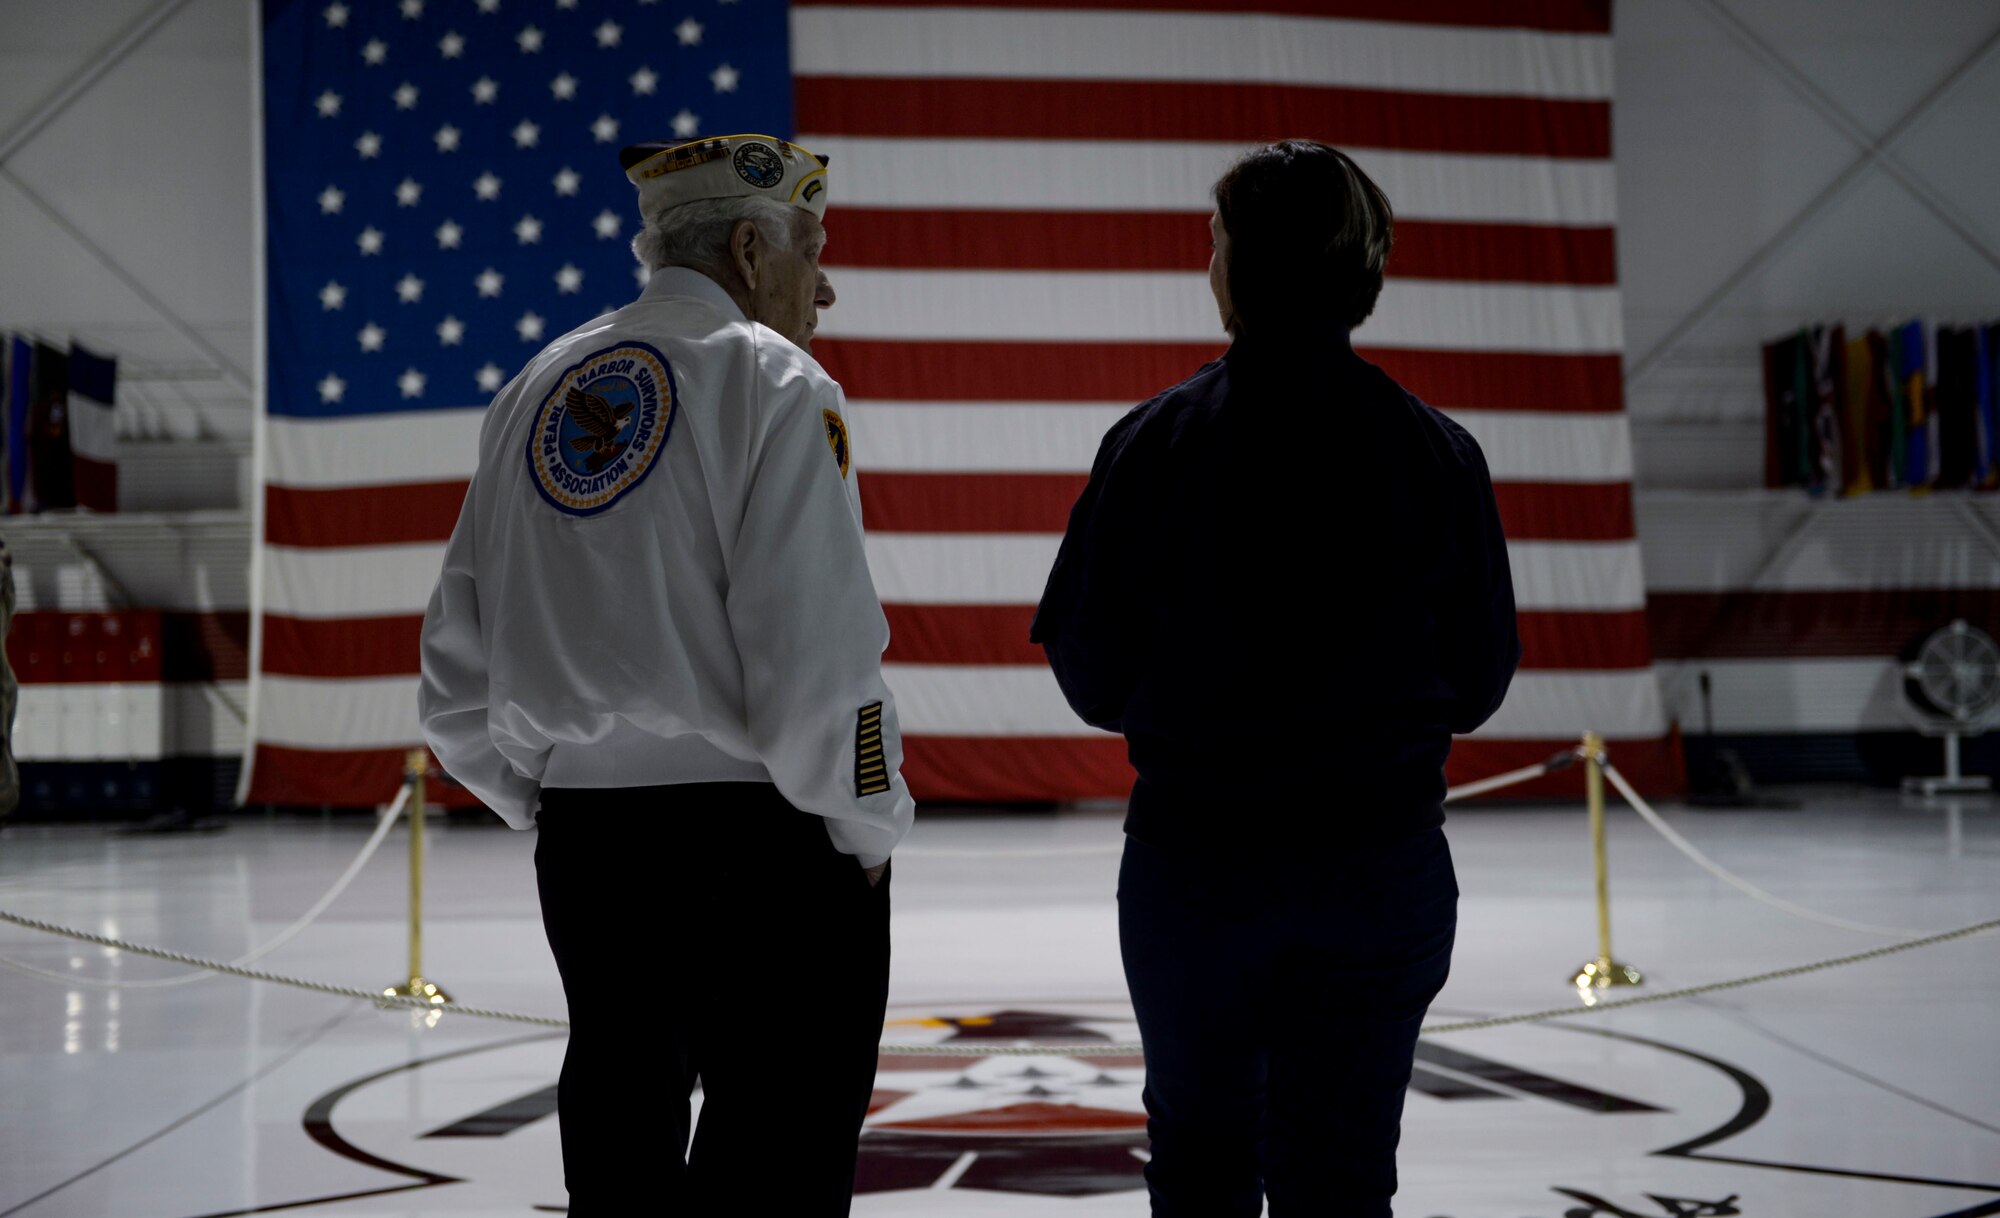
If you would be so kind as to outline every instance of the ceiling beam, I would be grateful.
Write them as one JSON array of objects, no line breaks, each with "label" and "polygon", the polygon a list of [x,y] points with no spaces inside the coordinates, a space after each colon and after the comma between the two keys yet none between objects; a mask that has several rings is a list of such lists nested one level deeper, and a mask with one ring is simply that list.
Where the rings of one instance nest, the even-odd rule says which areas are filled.
[{"label": "ceiling beam", "polygon": [[1659,367],[1662,359],[1707,321],[1742,285],[1782,254],[1838,201],[1860,184],[1884,159],[1889,150],[1944,101],[1985,62],[2000,43],[2000,28],[1996,28],[1962,61],[1877,138],[1868,140],[1859,155],[1675,324],[1671,330],[1651,348],[1627,366],[1623,382],[1628,391]]},{"label": "ceiling beam", "polygon": [[84,63],[68,74],[64,84],[41,102],[0,139],[0,165],[5,165],[17,151],[31,141],[155,33],[165,22],[187,4],[188,0],[159,0],[134,22],[91,54]]},{"label": "ceiling beam", "polygon": [[2000,270],[2000,253],[1991,248],[1975,220],[1887,149],[1877,149],[1867,128],[1813,80],[1719,0],[1694,0],[1745,49],[1765,63],[1791,91],[1840,131],[1856,148],[1872,156],[1881,169],[1896,180],[1993,267]]},{"label": "ceiling beam", "polygon": [[158,297],[135,276],[51,204],[9,169],[0,166],[0,178],[67,235],[71,240],[154,312],[179,336],[210,360],[219,370],[223,379],[248,395],[252,392],[251,379],[211,341]]}]

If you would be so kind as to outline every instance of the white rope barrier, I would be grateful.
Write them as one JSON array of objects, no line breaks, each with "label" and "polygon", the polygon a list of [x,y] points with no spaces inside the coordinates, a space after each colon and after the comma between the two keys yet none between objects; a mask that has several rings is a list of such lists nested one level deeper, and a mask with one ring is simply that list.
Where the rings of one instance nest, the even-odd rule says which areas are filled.
[{"label": "white rope barrier", "polygon": [[[350,864],[323,896],[296,921],[248,953],[229,963],[232,968],[242,968],[254,963],[282,947],[314,923],[347,888],[371,859],[404,809],[411,795],[411,786],[406,783],[382,814],[375,829]],[[46,970],[0,955],[0,967],[66,984],[103,989],[136,990],[172,988],[225,974],[227,970],[220,968],[202,968],[192,973],[170,978],[129,981],[96,978]]]},{"label": "white rope barrier", "polygon": [[1577,759],[1579,750],[1571,749],[1555,755],[1543,762],[1450,789],[1446,792],[1443,801],[1448,804],[1539,778],[1565,768]]},{"label": "white rope barrier", "polygon": [[[323,994],[372,1002],[379,1006],[458,1015],[561,1029],[571,1026],[567,1019],[461,1005],[436,1005],[422,999],[384,995],[381,991],[278,975],[112,938],[0,910],[0,920],[28,929],[251,980],[287,986]],[[1909,941],[1749,976],[1578,1007],[1566,1007],[1425,1026],[1419,1035],[1424,1037],[1586,1015],[1746,987],[1858,963],[1999,930],[2000,920],[1993,920]],[[879,1046],[882,1054],[908,1056],[1132,1056],[1144,1053],[1141,1044],[1052,1045],[888,1044]]]},{"label": "white rope barrier", "polygon": [[[186,976],[148,981],[121,982],[52,972],[0,956],[0,966],[65,984],[124,989],[165,988],[220,974],[368,1002],[384,1008],[398,1008],[568,1029],[568,1019],[395,996],[377,989],[345,986],[270,973],[246,967],[294,938],[320,916],[359,874],[411,798],[412,786],[405,783],[354,860],[330,888],[299,920],[235,962],[222,962],[88,932],[1,910],[0,922],[124,952],[189,966],[198,971]],[[1602,760],[1603,774],[1647,823],[1704,870],[1754,899],[1797,917],[1842,929],[1906,939],[1893,945],[1742,977],[1610,1001],[1424,1026],[1422,1037],[1567,1018],[1731,990],[1858,963],[2000,930],[2000,919],[1935,934],[1877,926],[1821,914],[1771,894],[1717,864],[1670,827],[1608,760]],[[1139,1044],[1043,1045],[955,1044],[882,1044],[881,1053],[902,1056],[1142,1056]],[[1546,761],[1449,790],[1444,800],[1452,802],[1532,780],[1564,768],[1584,755],[1579,748],[1553,755]],[[1118,846],[985,851],[912,851],[918,857],[1040,857],[1117,851]]]},{"label": "white rope barrier", "polygon": [[[1906,942],[1747,976],[1581,1006],[1561,1007],[1486,1018],[1425,1025],[1419,1033],[1420,1038],[1582,1016],[1742,988],[1862,962],[1978,935],[2000,928],[2000,920],[1993,920]],[[932,1056],[1128,1056],[1142,1054],[1141,1044],[988,1047],[949,1042],[945,1044],[883,1044],[880,1051],[887,1055]]]},{"label": "white rope barrier", "polygon": [[1604,774],[1618,792],[1649,825],[1685,856],[1717,879],[1759,902],[1798,918],[1834,928],[1860,933],[1895,938],[1912,938],[1925,935],[1925,931],[1881,926],[1859,922],[1817,912],[1777,896],[1731,872],[1694,846],[1667,823],[1633,787],[1618,770],[1607,761],[1603,767]]},{"label": "white rope barrier", "polygon": [[[100,935],[0,910],[0,922],[135,954],[190,966],[209,972],[291,987],[329,995],[370,1001],[384,1007],[431,1012],[449,1011],[468,1016],[566,1029],[568,1020],[459,1005],[441,1006],[421,998],[392,996],[378,989],[366,989],[280,975]],[[67,983],[73,979],[56,973],[53,978]]]}]

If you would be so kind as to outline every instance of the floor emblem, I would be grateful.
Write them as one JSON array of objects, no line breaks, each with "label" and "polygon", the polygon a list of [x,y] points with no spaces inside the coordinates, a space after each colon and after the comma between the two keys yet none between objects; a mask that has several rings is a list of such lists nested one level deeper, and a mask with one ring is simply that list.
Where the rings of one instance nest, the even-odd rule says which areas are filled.
[{"label": "floor emblem", "polygon": [[[1878,1218],[1966,1218],[2000,1214],[2000,1185],[1753,1155],[1748,1147],[1784,1145],[1781,1133],[1746,1137],[1772,1113],[1772,1095],[1749,1070],[1681,1045],[1570,1023],[1423,1041],[1405,1117],[1400,1212],[1424,1218],[1789,1218],[1839,1212],[1860,1195]],[[922,1190],[988,1198],[977,1213],[1058,1213],[1066,1203],[1143,1190],[1147,1149],[1140,1059],[1117,1054],[989,1057],[968,1053],[884,1055],[862,1139],[855,1214],[867,1218],[872,1197]],[[451,1187],[518,1209],[563,1212],[553,1084],[564,1044],[559,1033],[498,1041],[420,1058],[353,1081],[320,1097],[305,1115],[306,1132],[326,1149],[389,1174],[382,1187],[340,1199]],[[889,1041],[943,1046],[1120,1043],[1137,1039],[1128,1008],[1083,1006],[894,1012]],[[782,1136],[784,1096],[772,1096],[774,1136]],[[242,1214],[317,1204],[307,1199]]]}]

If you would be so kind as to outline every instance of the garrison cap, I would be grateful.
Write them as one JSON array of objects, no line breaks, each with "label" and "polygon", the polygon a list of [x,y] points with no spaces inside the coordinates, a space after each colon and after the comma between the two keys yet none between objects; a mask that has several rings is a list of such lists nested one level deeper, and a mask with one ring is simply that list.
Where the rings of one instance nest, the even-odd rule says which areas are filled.
[{"label": "garrison cap", "polygon": [[735,197],[765,197],[796,206],[823,220],[827,199],[827,157],[817,156],[795,144],[767,135],[750,134],[715,137],[686,143],[642,142],[625,147],[619,156],[627,178],[638,189],[641,213],[648,216],[670,207],[699,200]]}]

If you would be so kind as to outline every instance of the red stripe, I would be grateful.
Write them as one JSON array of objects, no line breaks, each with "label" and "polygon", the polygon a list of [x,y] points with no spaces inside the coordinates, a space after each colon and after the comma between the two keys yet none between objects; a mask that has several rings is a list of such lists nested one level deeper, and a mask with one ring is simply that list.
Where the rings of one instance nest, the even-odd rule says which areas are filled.
[{"label": "red stripe", "polygon": [[[109,614],[32,611],[15,614],[6,643],[7,656],[19,680],[25,684],[85,683],[111,680],[177,682],[230,681],[246,679],[248,671],[249,614],[245,611],[172,611],[132,610]],[[82,621],[91,646],[87,656],[68,628],[72,618]],[[111,641],[119,644],[125,656],[121,659],[108,655],[101,666],[95,653]],[[101,622],[118,617],[123,628],[116,640],[106,635]],[[130,654],[143,640],[147,655]]]},{"label": "red stripe", "polygon": [[1889,657],[1901,656],[1913,642],[1956,619],[1987,623],[2000,621],[2000,588],[1887,588],[1855,591],[1697,592],[1650,592],[1648,614],[1655,646],[1662,659]]},{"label": "red stripe", "polygon": [[[902,772],[916,799],[928,802],[1033,802],[1126,797],[1133,781],[1122,738],[987,738],[906,736]],[[402,781],[406,749],[310,750],[260,744],[256,749],[248,804],[367,806],[389,801]],[[1540,762],[1565,746],[1559,740],[1457,740],[1446,768],[1448,782],[1457,785]],[[1644,794],[1670,794],[1683,789],[1681,767],[1668,740],[1614,740],[1608,745],[1616,764]],[[1510,789],[1505,797],[1572,800],[1582,797],[1582,772],[1573,769]],[[453,807],[476,806],[477,800],[461,789],[433,779],[427,790],[430,801]]]},{"label": "red stripe", "polygon": [[[1205,269],[1210,257],[1207,213],[1081,211],[1077,212],[926,210],[842,207],[829,214],[830,243],[822,260],[830,267],[917,269],[969,269],[1115,271],[1125,270],[1196,271]],[[1608,285],[1616,282],[1613,228],[1398,220],[1388,270],[1392,278]]]},{"label": "red stripe", "polygon": [[115,460],[100,460],[72,451],[71,456],[72,485],[76,506],[102,513],[118,511],[118,467]]},{"label": "red stripe", "polygon": [[[876,533],[1063,533],[1072,507],[1088,480],[1085,474],[867,472],[859,480],[867,529]],[[1516,540],[1606,541],[1634,537],[1632,502],[1628,483],[1502,483],[1494,486],[1506,536]]]},{"label": "red stripe", "polygon": [[[1898,656],[1912,640],[1954,619],[2000,621],[2000,589],[1891,589],[1870,592],[1650,593],[1647,611],[1522,612],[1519,621],[1527,670],[1613,670],[1645,667],[1651,659],[1718,658],[1770,659]],[[267,616],[264,670],[281,676],[362,677],[408,675],[417,672],[420,617],[314,620]],[[1025,641],[1033,606],[893,605],[884,606],[891,626],[890,662],[912,664],[1042,664],[1041,651]],[[190,630],[211,633],[216,679],[240,678],[244,614],[175,614],[164,622],[167,639],[183,639]],[[29,658],[42,634],[36,622],[63,618],[62,614],[22,614],[8,648],[22,678],[45,684],[62,679]],[[166,661],[170,680],[203,679],[170,653]]]},{"label": "red stripe", "polygon": [[[260,744],[254,749],[252,782],[244,803],[251,805],[365,807],[389,802],[402,784],[409,749],[317,750]],[[426,785],[427,802],[448,807],[477,807],[480,801],[462,788],[433,777]]]},{"label": "red stripe", "polygon": [[[1006,802],[1125,798],[1135,778],[1126,758],[1124,739],[1108,736],[1077,738],[993,738],[905,736],[903,774],[917,800],[932,802]],[[1449,784],[1460,785],[1541,762],[1566,746],[1562,741],[1463,739],[1455,743],[1445,771]],[[1608,747],[1618,768],[1645,794],[1671,794],[1684,789],[1682,768],[1668,739],[1611,741]],[[1509,789],[1501,798],[1574,800],[1584,795],[1581,767]],[[1338,780],[1329,788],[1329,798],[1339,799]]]},{"label": "red stripe", "polygon": [[[1556,32],[1609,33],[1612,27],[1610,0],[1511,0],[1507,4],[1486,0],[1244,0],[1240,3],[1226,3],[1222,0],[1090,0],[1068,5],[1054,0],[953,0],[953,7],[979,8],[1194,12],[1233,15],[1261,14],[1493,28],[1519,28]],[[890,7],[934,7],[939,0],[799,0],[795,8]]]},{"label": "red stripe", "polygon": [[1394,226],[1394,247],[1386,266],[1390,278],[1494,282],[1521,282],[1611,286],[1616,283],[1615,229],[1608,227],[1573,227],[1542,225],[1399,220]]},{"label": "red stripe", "polygon": [[1063,533],[1069,512],[1088,480],[1088,474],[863,472],[859,484],[864,520],[870,533]]},{"label": "red stripe", "polygon": [[[921,473],[867,471],[859,482],[868,529],[882,533],[1061,533],[1088,476],[1081,473]],[[448,516],[439,506],[463,497],[463,484],[368,487],[367,491],[303,492],[309,496],[353,496],[353,511],[302,511],[299,491],[267,487],[267,501],[285,500],[288,516],[283,528],[270,530],[272,544],[325,547],[444,541],[456,520],[455,505]],[[1634,536],[1631,498],[1627,483],[1500,483],[1494,486],[1507,535],[1517,540],[1620,540]],[[384,524],[397,521],[396,535],[388,538]],[[317,506],[330,509],[336,505],[321,500]]]},{"label": "red stripe", "polygon": [[267,485],[265,539],[268,544],[307,547],[381,545],[442,540],[448,538],[456,522],[468,483],[462,481],[403,484],[356,488],[314,489]]},{"label": "red stripe", "polygon": [[[102,684],[124,682],[155,684],[163,680],[162,630],[159,612],[150,608],[104,611],[24,611],[13,615],[4,642],[5,657],[14,677],[22,685]],[[0,721],[0,734],[8,728]]]},{"label": "red stripe", "polygon": [[[859,481],[868,529],[880,533],[1061,533],[1088,477],[1082,473],[922,473],[869,471]],[[325,547],[446,541],[457,518],[435,510],[445,498],[434,485],[371,487],[359,498],[357,512],[298,512],[297,492],[278,487],[267,487],[267,500],[285,499],[292,514],[282,531],[272,531],[272,544]],[[1619,540],[1634,537],[1631,495],[1626,483],[1500,483],[1494,486],[1507,536],[1517,540]],[[394,539],[384,538],[383,522],[402,521]],[[450,485],[451,494],[462,498],[463,484]]]},{"label": "red stripe", "polygon": [[1636,537],[1630,484],[1626,483],[1563,483],[1495,482],[1494,491],[1506,537],[1523,541],[1600,541],[1629,540]]},{"label": "red stripe", "polygon": [[1517,630],[1524,650],[1520,668],[1525,671],[1606,671],[1650,668],[1653,659],[1645,614],[1639,610],[1620,611],[1523,611],[1517,614]]},{"label": "red stripe", "polygon": [[[300,619],[273,615],[265,618],[264,671],[273,675],[322,678],[360,678],[413,675],[419,671],[420,616],[341,619]],[[1033,605],[917,605],[892,603],[884,606],[892,634],[885,661],[906,664],[1044,664],[1041,649],[1026,642]],[[1646,616],[1638,611],[1580,612],[1523,612],[1518,619],[1524,648],[1524,670],[1609,670],[1643,668],[1651,662]]]},{"label": "red stripe", "polygon": [[[1179,382],[1222,353],[1224,343],[936,342],[823,338],[814,343],[814,355],[855,400],[1115,402],[1137,403]],[[1621,356],[1613,354],[1574,355],[1368,348],[1365,343],[1357,349],[1413,393],[1440,407],[1607,413],[1622,410]]]},{"label": "red stripe", "polygon": [[1001,664],[1042,665],[1046,663],[1040,646],[1028,643],[1028,628],[1036,607],[1032,605],[932,605],[884,604],[890,631],[890,644],[884,656],[884,662],[910,664]]},{"label": "red stripe", "polygon": [[1232,82],[798,76],[793,81],[797,110],[819,134],[908,138],[1178,140],[1248,143],[1295,135],[1350,147],[1470,154],[1603,159],[1610,155],[1609,102]]},{"label": "red stripe", "polygon": [[[891,639],[884,661],[894,664],[1045,665],[1042,648],[1027,641],[1028,627],[1034,613],[1033,605],[933,605],[885,604]],[[1517,616],[1523,648],[1522,669],[1533,671],[1604,671],[1645,669],[1653,662],[1645,612],[1635,611],[1528,611]]]},{"label": "red stripe", "polygon": [[323,678],[357,678],[412,675],[420,671],[421,615],[323,619],[307,619],[271,614],[265,616],[261,670],[270,675]]}]

